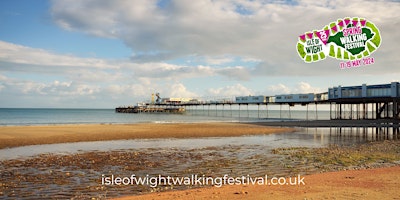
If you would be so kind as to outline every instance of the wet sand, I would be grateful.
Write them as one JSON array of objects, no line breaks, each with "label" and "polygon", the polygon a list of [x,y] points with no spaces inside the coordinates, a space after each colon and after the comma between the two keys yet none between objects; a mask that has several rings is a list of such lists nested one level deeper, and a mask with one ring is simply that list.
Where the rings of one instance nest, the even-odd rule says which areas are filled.
[{"label": "wet sand", "polygon": [[282,155],[287,155],[284,160],[280,159],[284,163],[290,164],[289,168],[294,171],[286,174],[290,177],[296,177],[297,173],[303,174],[306,168],[313,168],[318,169],[313,174],[304,176],[304,184],[276,186],[268,185],[240,185],[191,189],[183,191],[170,191],[143,195],[118,198],[118,200],[131,200],[142,199],[146,200],[155,199],[167,200],[178,199],[276,199],[367,199],[375,200],[376,199],[398,199],[398,182],[400,181],[399,140],[394,141],[389,141],[373,142],[349,147],[341,148],[334,146],[323,148],[280,148],[273,151]]},{"label": "wet sand", "polygon": [[[223,146],[213,146],[201,148],[179,148],[173,147],[161,148],[155,147],[143,149],[124,149],[112,151],[99,151],[83,152],[75,154],[55,154],[49,153],[23,159],[15,159],[0,161],[0,198],[35,199],[101,199],[122,197],[134,195],[133,199],[200,199],[228,199],[232,198],[261,199],[266,196],[272,196],[266,199],[291,199],[297,195],[306,194],[305,198],[321,199],[335,196],[344,197],[353,195],[356,200],[373,193],[377,194],[384,189],[388,191],[388,197],[395,197],[391,192],[393,188],[392,182],[397,183],[400,175],[399,171],[382,171],[383,177],[372,171],[373,175],[368,177],[370,182],[362,180],[362,176],[348,174],[348,170],[377,168],[398,166],[400,158],[400,140],[392,141],[380,141],[342,148],[335,146],[319,148],[290,147],[273,149],[262,146],[228,144]],[[240,177],[248,174],[254,177],[272,176],[281,177],[296,177],[299,173],[303,177],[306,185],[280,187],[276,186],[225,186],[221,188],[210,186],[213,184],[201,185],[163,185],[153,188],[146,184],[110,185],[102,184],[103,174],[107,177],[114,175],[120,177],[131,177],[132,173],[141,178],[149,175],[156,178],[158,175],[176,177],[189,177],[193,175],[212,177],[222,177],[226,175],[233,177]],[[341,170],[346,174],[321,174],[314,179],[305,175]],[[342,186],[366,188],[362,192],[353,194],[351,190],[346,190]],[[337,187],[338,193],[332,193],[331,187]],[[355,159],[348,160],[349,156]],[[330,185],[334,181],[334,186]]]},{"label": "wet sand", "polygon": [[139,139],[162,138],[182,138],[205,137],[225,137],[245,135],[266,134],[288,132],[295,131],[291,128],[267,127],[262,125],[235,123],[210,123],[154,124],[148,124],[106,125],[102,124],[84,125],[60,125],[38,126],[6,126],[0,127],[0,148],[14,147],[27,145],[48,144],[88,141],[121,140],[119,139]]},{"label": "wet sand", "polygon": [[174,191],[148,194],[146,195],[118,198],[118,200],[137,200],[135,199],[148,200],[156,199],[163,200],[186,199],[194,200],[195,199],[228,199],[232,200],[253,199],[276,199],[278,200],[289,199],[364,199],[368,200],[383,199],[397,199],[399,194],[398,189],[398,184],[400,181],[400,166],[394,167],[363,170],[354,170],[324,173],[305,176],[304,179],[305,185],[291,186],[238,186],[227,186],[219,188],[214,187],[198,189],[194,189],[183,191]]}]

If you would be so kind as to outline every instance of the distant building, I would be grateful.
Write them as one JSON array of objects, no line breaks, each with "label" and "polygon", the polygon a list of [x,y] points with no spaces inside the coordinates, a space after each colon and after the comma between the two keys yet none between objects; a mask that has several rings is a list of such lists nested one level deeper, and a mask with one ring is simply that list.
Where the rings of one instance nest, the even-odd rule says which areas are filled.
[{"label": "distant building", "polygon": [[400,86],[399,82],[393,82],[389,84],[372,85],[368,85],[364,84],[360,86],[350,86],[344,87],[340,86],[331,88],[328,89],[329,98],[330,100],[334,99],[357,98],[363,98],[396,97],[400,97]]}]

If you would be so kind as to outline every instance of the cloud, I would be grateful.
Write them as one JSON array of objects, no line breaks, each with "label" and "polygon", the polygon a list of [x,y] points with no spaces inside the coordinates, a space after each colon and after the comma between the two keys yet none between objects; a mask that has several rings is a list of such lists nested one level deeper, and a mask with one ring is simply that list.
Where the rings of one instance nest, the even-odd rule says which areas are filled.
[{"label": "cloud", "polygon": [[225,56],[206,57],[204,58],[205,62],[210,64],[211,65],[219,65],[233,62],[235,60],[232,57],[228,56],[225,55]]},{"label": "cloud", "polygon": [[[91,37],[113,38],[121,41],[132,50],[132,56],[119,60],[77,56],[0,41],[0,95],[11,102],[22,96],[31,97],[30,102],[43,103],[47,97],[59,103],[86,101],[89,106],[92,98],[105,99],[109,104],[131,102],[141,98],[148,99],[152,92],[160,92],[164,96],[239,96],[252,94],[264,88],[248,88],[243,85],[271,85],[264,89],[266,94],[315,92],[328,85],[361,83],[365,80],[381,83],[396,78],[400,73],[399,62],[398,27],[400,23],[400,3],[393,1],[355,1],[269,0],[223,0],[219,1],[203,0],[194,1],[178,0],[158,1],[160,0],[95,0],[74,1],[70,0],[53,0],[49,12],[54,23],[65,30],[87,34]],[[331,22],[347,16],[361,16],[375,23],[381,31],[382,46],[372,55],[375,59],[375,65],[343,70],[339,70],[339,61],[328,58],[318,63],[306,64],[297,55],[295,46],[299,35],[307,31],[318,29]],[[319,79],[327,81],[320,81],[321,86],[315,86]],[[295,83],[293,79],[305,81]]]},{"label": "cloud", "polygon": [[115,95],[134,94],[141,97],[141,101],[149,101],[152,93],[160,93],[161,98],[172,97],[180,97],[195,98],[200,96],[200,95],[189,90],[184,84],[179,82],[173,83],[164,83],[162,86],[158,83],[149,83],[151,82],[146,83],[147,80],[143,80],[141,83],[129,85],[111,85],[106,88],[106,91],[110,94]]},{"label": "cloud", "polygon": [[[248,79],[249,76],[244,67],[222,67],[216,68],[201,65],[191,66],[163,63],[164,62],[133,63],[130,59],[122,60],[117,60],[93,58],[83,58],[70,55],[62,55],[42,49],[33,48],[0,41],[0,91],[2,96],[10,95],[10,100],[19,96],[32,97],[29,101],[34,102],[38,101],[37,105],[43,104],[51,98],[51,101],[60,103],[68,99],[72,102],[80,100],[88,102],[94,98],[103,99],[112,99],[118,101],[126,101],[133,102],[133,99],[147,99],[152,92],[161,92],[166,96],[197,97],[203,95],[190,91],[192,90],[182,83],[182,80],[203,78],[207,79],[214,76],[226,77],[230,80],[239,80]],[[39,101],[34,98],[40,99],[43,98],[48,100]]]},{"label": "cloud", "polygon": [[290,93],[291,89],[287,86],[283,84],[278,84],[276,85],[272,85],[268,87],[269,94],[286,94]]},{"label": "cloud", "polygon": [[234,84],[236,85],[232,85],[218,88],[211,88],[207,90],[207,94],[210,96],[217,97],[230,97],[248,95],[254,95],[254,92],[250,89],[246,87],[241,84]]},{"label": "cloud", "polygon": [[297,84],[297,87],[295,87],[295,92],[300,93],[315,93],[326,92],[326,89],[323,90],[323,89],[316,87],[311,86],[309,83],[303,82],[301,82]]},{"label": "cloud", "polygon": [[3,91],[6,93],[21,93],[25,95],[53,96],[74,96],[93,95],[99,92],[100,88],[97,86],[82,84],[71,82],[62,82],[57,80],[51,83],[43,83],[39,82],[29,81],[9,80],[8,82],[4,83],[3,88],[5,90],[7,89],[9,91]]},{"label": "cloud", "polygon": [[[299,75],[303,76],[340,74],[338,67],[331,67],[339,65],[337,61],[331,62],[325,60],[315,65],[306,64],[298,58],[295,48],[298,35],[308,31],[321,28],[328,23],[347,16],[361,16],[376,23],[381,30],[383,39],[382,49],[375,54],[380,61],[377,68],[369,68],[362,72],[366,74],[385,73],[386,69],[398,63],[398,59],[395,54],[398,50],[396,29],[399,25],[400,13],[400,3],[391,1],[380,1],[376,2],[339,0],[335,1],[311,1],[307,0],[291,1],[269,1],[257,0],[253,1],[239,0],[212,1],[206,0],[193,1],[175,0],[167,1],[161,7],[158,0],[139,1],[122,0],[112,1],[82,1],[59,0],[52,1],[51,12],[54,21],[60,26],[68,30],[82,32],[100,37],[116,38],[121,40],[133,50],[132,62],[158,62],[195,55],[205,57],[210,64],[219,64],[230,61],[223,56],[228,55],[262,61],[257,68],[252,71],[252,75],[268,76],[289,73],[290,76]],[[374,11],[369,10],[373,7]],[[397,68],[396,73],[400,72]]]},{"label": "cloud", "polygon": [[184,66],[158,62],[159,63],[153,62],[152,63],[130,64],[131,68],[133,69],[133,73],[138,77],[158,78],[173,79],[178,79],[194,77],[211,76],[216,75],[215,70],[208,66]]},{"label": "cloud", "polygon": [[287,94],[306,93],[320,93],[325,92],[328,90],[316,87],[311,86],[309,83],[304,82],[300,82],[292,86],[288,86],[282,83],[274,85],[271,85],[267,87],[267,92],[265,92],[269,95]]},{"label": "cloud", "polygon": [[157,88],[161,87],[157,82],[153,82],[151,79],[147,78],[138,78],[132,83],[120,82],[116,82],[111,84],[104,87],[102,92],[111,96],[115,99],[116,98],[123,96],[138,97],[143,98],[148,97],[157,90]]},{"label": "cloud", "polygon": [[171,85],[169,91],[170,91],[169,94],[170,97],[185,97],[192,98],[197,97],[200,95],[188,90],[185,85],[184,85],[181,83],[176,83]]},{"label": "cloud", "polygon": [[242,66],[230,67],[221,67],[217,69],[210,66],[199,65],[195,66],[190,66],[160,62],[135,63],[128,59],[124,60],[118,60],[94,58],[83,58],[71,55],[62,55],[42,49],[32,48],[0,41],[0,62],[1,66],[0,71],[6,71],[30,73],[49,74],[56,74],[64,76],[75,81],[90,82],[107,81],[119,81],[129,79],[133,75],[135,79],[142,78],[165,79],[178,81],[184,79],[195,77],[207,77],[219,75],[224,76],[234,80],[248,80],[250,75],[248,69]]},{"label": "cloud", "polygon": [[231,79],[238,80],[246,81],[250,79],[251,78],[250,73],[251,73],[250,70],[242,66],[237,66],[235,67],[228,67],[221,69],[216,70],[219,75],[225,76]]},{"label": "cloud", "polygon": [[119,67],[109,63],[102,59],[90,58],[81,58],[71,55],[61,55],[47,51],[43,49],[40,49],[23,46],[6,42],[0,40],[0,61],[6,62],[8,61],[16,64],[25,65],[38,65],[72,67],[104,69],[116,69]]}]

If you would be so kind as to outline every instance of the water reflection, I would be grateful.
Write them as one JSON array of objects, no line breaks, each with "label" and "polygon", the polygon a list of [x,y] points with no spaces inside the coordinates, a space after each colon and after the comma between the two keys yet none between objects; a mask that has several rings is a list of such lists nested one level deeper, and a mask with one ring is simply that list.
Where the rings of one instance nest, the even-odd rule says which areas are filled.
[{"label": "water reflection", "polygon": [[312,135],[315,142],[319,140],[322,145],[327,143],[341,145],[355,144],[370,142],[374,141],[393,140],[400,140],[400,128],[398,127],[352,127],[335,127],[331,128],[304,128],[303,131],[306,136],[301,139],[309,139],[309,135]]},{"label": "water reflection", "polygon": [[331,140],[336,141],[340,143],[344,141],[350,141],[354,143],[362,143],[375,141],[392,140],[400,140],[399,127],[351,127],[349,128],[330,128],[330,134]]}]

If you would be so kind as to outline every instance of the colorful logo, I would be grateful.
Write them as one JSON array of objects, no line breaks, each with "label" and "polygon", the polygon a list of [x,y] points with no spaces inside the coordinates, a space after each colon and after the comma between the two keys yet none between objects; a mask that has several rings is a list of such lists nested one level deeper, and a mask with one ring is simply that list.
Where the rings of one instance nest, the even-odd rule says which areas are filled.
[{"label": "colorful logo", "polygon": [[297,44],[297,51],[301,59],[303,59],[306,63],[317,62],[323,60],[328,56],[344,61],[340,63],[340,68],[346,68],[357,67],[374,63],[374,58],[368,56],[378,49],[381,43],[381,38],[379,30],[373,23],[362,18],[354,18],[346,17],[346,18],[338,20],[327,25],[321,30],[316,30],[300,35]]}]

